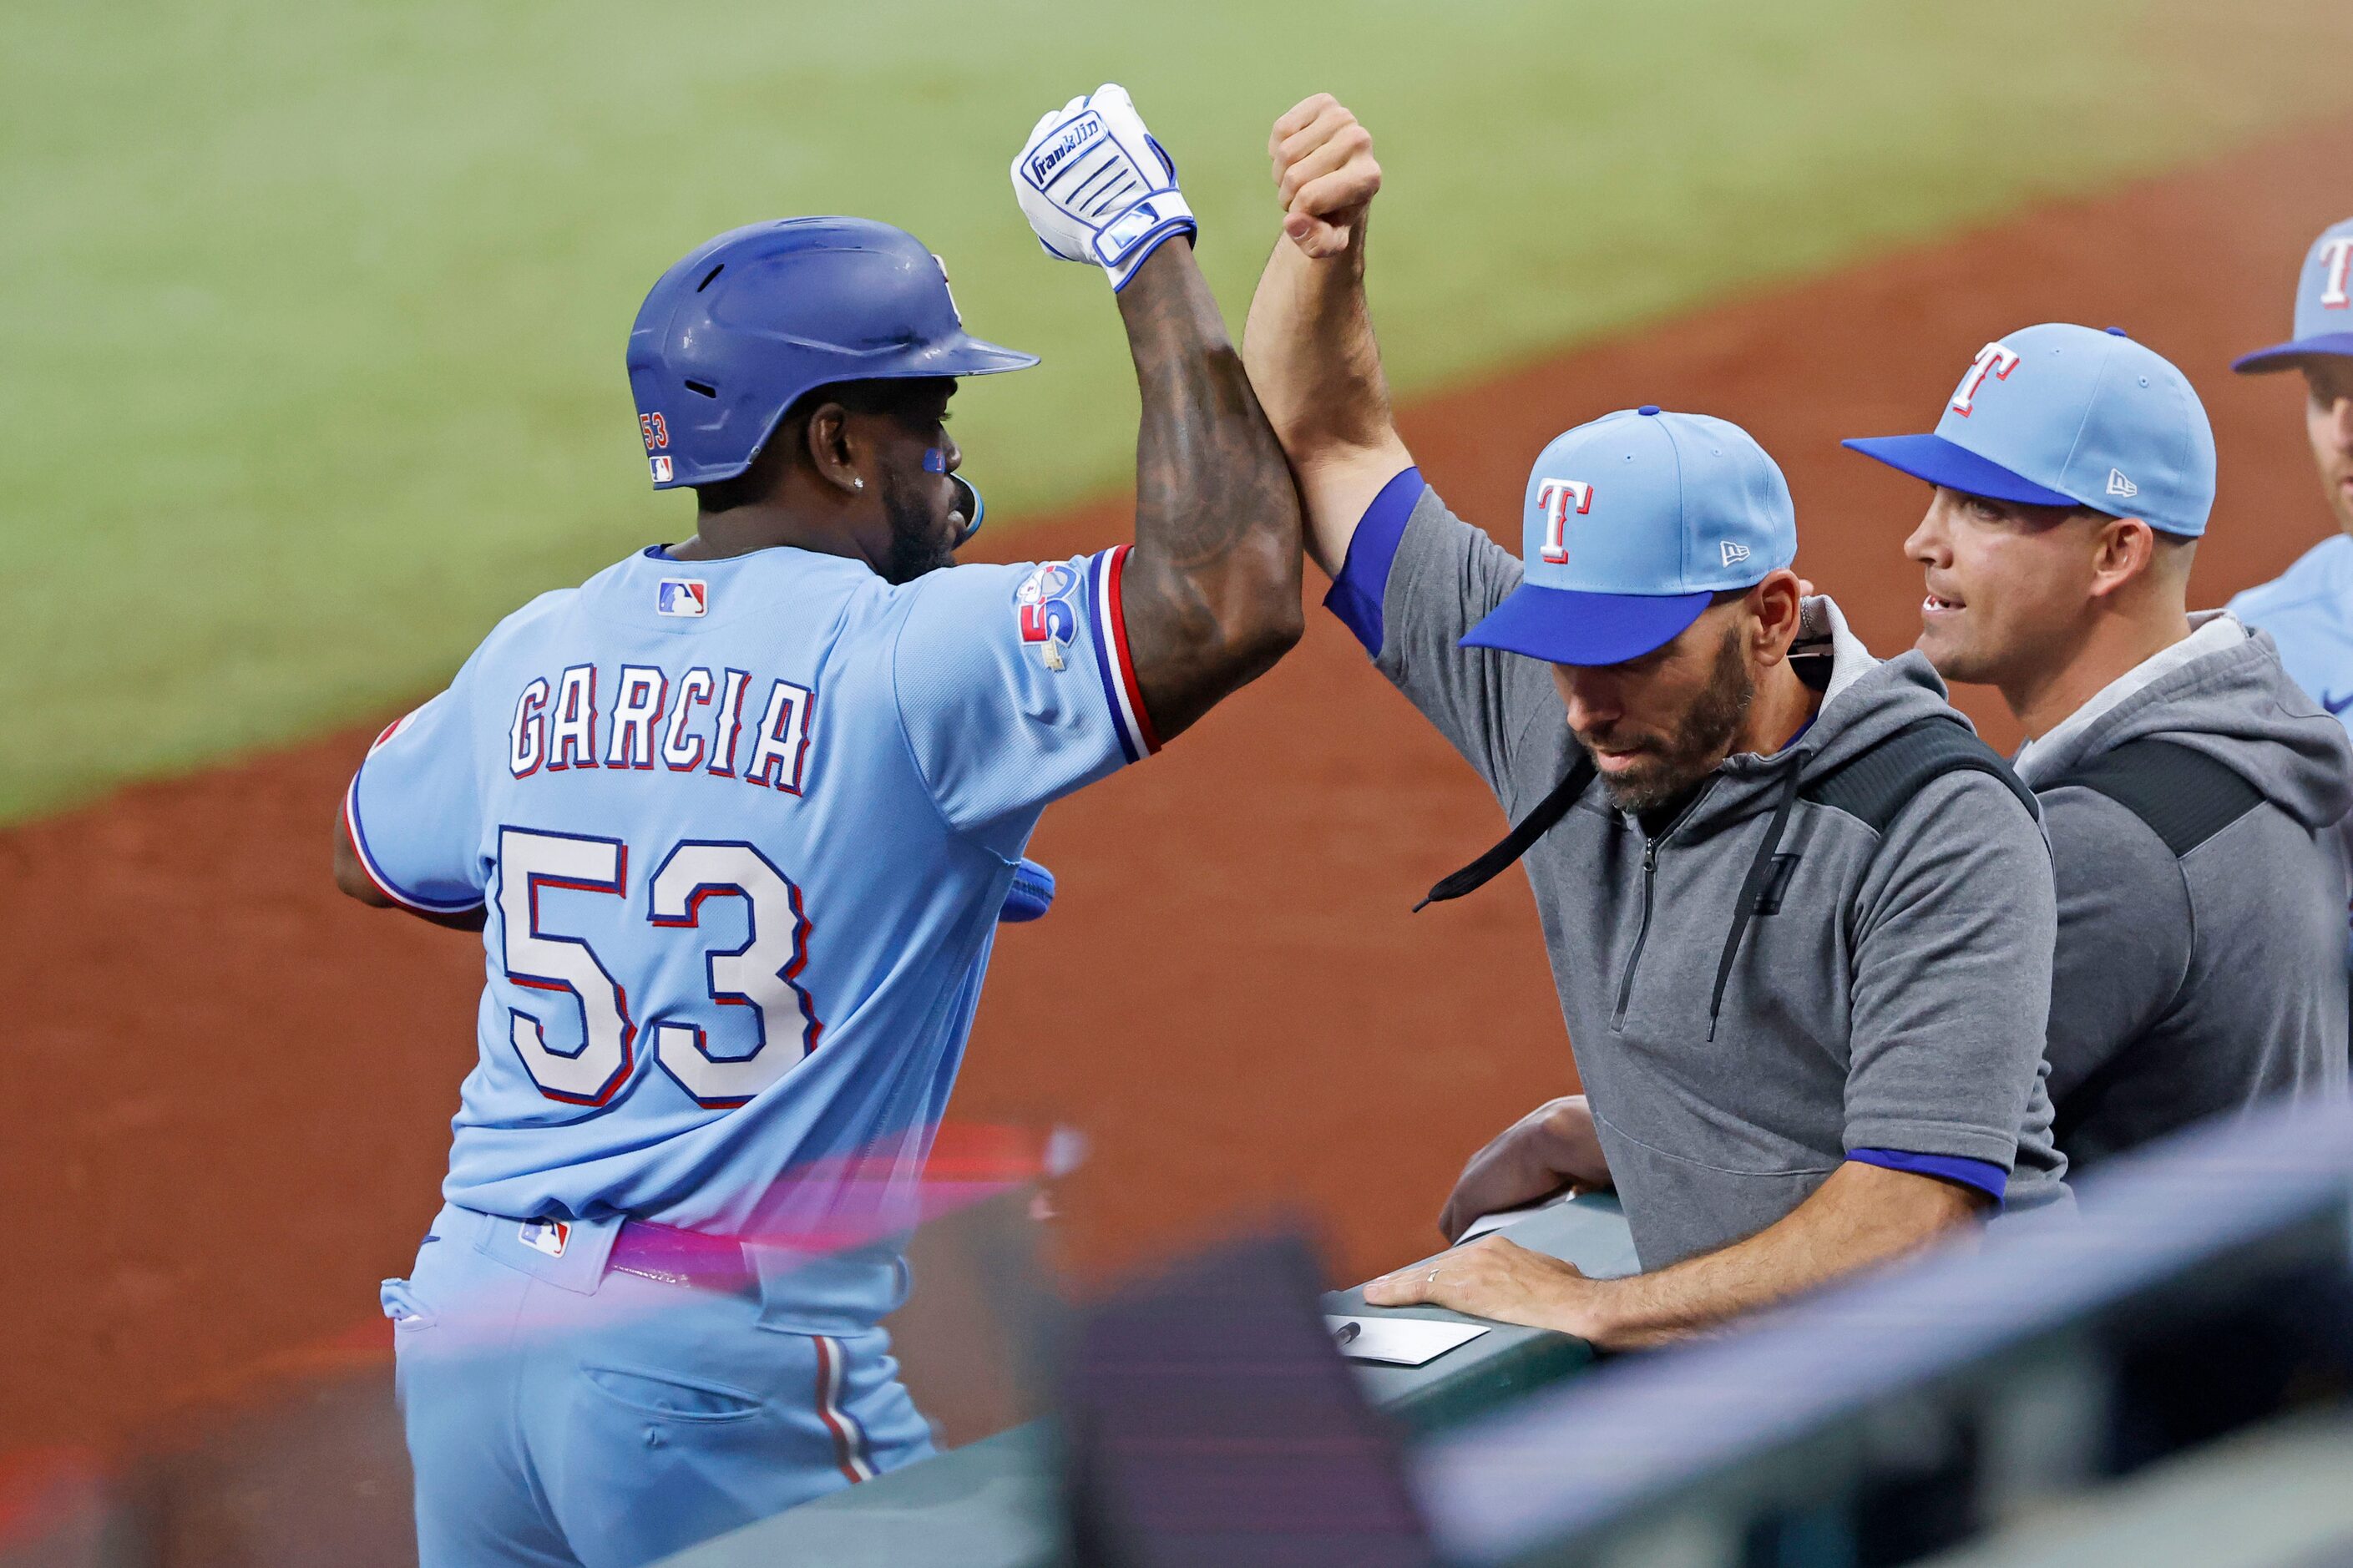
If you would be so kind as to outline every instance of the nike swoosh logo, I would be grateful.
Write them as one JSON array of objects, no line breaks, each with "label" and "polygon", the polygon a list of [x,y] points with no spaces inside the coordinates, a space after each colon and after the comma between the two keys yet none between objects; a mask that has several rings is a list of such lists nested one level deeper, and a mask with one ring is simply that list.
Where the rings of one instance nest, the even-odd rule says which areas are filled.
[{"label": "nike swoosh logo", "polygon": [[2353,709],[2353,693],[2340,699],[2333,697],[2324,690],[2319,696],[2319,700],[2326,710],[2332,715],[2342,716],[2349,709]]}]

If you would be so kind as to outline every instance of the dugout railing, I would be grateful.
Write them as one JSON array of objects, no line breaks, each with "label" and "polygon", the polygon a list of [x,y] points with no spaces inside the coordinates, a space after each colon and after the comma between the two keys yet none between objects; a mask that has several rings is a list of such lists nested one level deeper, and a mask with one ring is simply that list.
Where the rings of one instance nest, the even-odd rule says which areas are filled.
[{"label": "dugout railing", "polygon": [[[1805,1301],[1712,1342],[1615,1363],[1418,1447],[1409,1458],[1413,1492],[1440,1558],[1469,1566],[1672,1564],[1683,1568],[1842,1568],[1913,1562],[1979,1541],[1978,1562],[2000,1562],[2005,1534],[2030,1540],[2035,1523],[2170,1464],[2194,1479],[2199,1450],[2267,1423],[2286,1423],[2311,1435],[2281,1470],[2336,1442],[2353,1382],[2353,1115],[2343,1106],[2199,1129],[2091,1177],[2074,1221],[2025,1226]],[[2282,1538],[2334,1540],[2331,1519],[2315,1519]],[[2353,1560],[2353,1513],[2341,1549]]]}]

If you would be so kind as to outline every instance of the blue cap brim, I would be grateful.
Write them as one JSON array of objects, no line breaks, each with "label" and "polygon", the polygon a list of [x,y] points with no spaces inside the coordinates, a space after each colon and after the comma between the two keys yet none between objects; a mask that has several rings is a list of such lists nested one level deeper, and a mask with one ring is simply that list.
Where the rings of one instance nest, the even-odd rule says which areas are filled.
[{"label": "blue cap brim", "polygon": [[2239,374],[2260,374],[2292,368],[2306,358],[2316,356],[2353,356],[2353,330],[2346,332],[2322,334],[2270,347],[2242,356],[2233,362],[2232,369]]},{"label": "blue cap brim", "polygon": [[1693,623],[1715,596],[1709,591],[1667,595],[1615,595],[1550,588],[1523,584],[1460,639],[1461,647],[1496,648],[1557,664],[1575,666],[1608,666],[1640,658],[1672,641]]},{"label": "blue cap brim", "polygon": [[2078,499],[2037,484],[1934,433],[1905,436],[1845,439],[1841,445],[1929,483],[1968,494],[2017,503],[2073,508],[2086,504]]}]

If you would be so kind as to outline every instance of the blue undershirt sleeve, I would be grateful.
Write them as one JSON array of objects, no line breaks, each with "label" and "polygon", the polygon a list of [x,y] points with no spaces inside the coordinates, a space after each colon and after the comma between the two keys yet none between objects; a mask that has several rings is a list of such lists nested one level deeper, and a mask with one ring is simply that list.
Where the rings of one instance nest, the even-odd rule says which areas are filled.
[{"label": "blue undershirt sleeve", "polygon": [[1871,1148],[1849,1150],[1848,1160],[1923,1175],[1964,1185],[1990,1196],[1998,1209],[2002,1205],[2008,1173],[1998,1164],[1970,1158]]},{"label": "blue undershirt sleeve", "polygon": [[1383,605],[1389,573],[1405,528],[1426,486],[1417,467],[1409,467],[1391,479],[1369,503],[1352,537],[1345,560],[1323,602],[1343,622],[1373,657],[1378,658],[1384,639]]}]

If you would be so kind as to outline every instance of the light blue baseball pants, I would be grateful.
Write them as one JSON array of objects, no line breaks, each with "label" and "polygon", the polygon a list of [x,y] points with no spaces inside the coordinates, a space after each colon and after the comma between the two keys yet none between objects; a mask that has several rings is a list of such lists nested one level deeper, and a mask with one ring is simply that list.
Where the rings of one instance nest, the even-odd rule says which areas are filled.
[{"label": "light blue baseball pants", "polygon": [[551,1256],[546,1229],[452,1206],[442,1209],[408,1279],[385,1282],[382,1304],[396,1326],[396,1381],[414,1469],[421,1568],[518,1563],[538,1568],[630,1568],[931,1454],[931,1433],[902,1385],[881,1329],[831,1335],[787,1331],[763,1324],[760,1304],[749,1296],[701,1290],[606,1268],[610,1227],[572,1226],[564,1253]]}]

